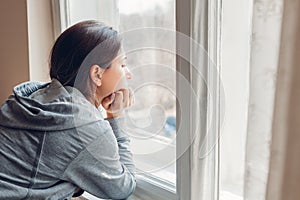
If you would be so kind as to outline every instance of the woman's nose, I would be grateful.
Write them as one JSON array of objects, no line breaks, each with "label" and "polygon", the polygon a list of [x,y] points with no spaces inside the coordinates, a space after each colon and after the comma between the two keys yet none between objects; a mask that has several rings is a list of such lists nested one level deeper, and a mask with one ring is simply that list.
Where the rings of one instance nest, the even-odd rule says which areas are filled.
[{"label": "woman's nose", "polygon": [[124,70],[125,70],[125,74],[127,79],[132,79],[132,74],[130,70],[129,71],[128,67],[125,67]]}]

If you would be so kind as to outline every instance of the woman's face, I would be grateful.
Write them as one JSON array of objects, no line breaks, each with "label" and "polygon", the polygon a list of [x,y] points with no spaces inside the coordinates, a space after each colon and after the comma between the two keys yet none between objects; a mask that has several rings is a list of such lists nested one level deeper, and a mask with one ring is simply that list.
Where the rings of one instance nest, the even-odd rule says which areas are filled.
[{"label": "woman's face", "polygon": [[126,60],[127,58],[125,54],[121,51],[120,51],[119,55],[114,59],[110,66],[103,73],[101,80],[101,86],[98,87],[96,92],[97,96],[98,97],[100,102],[106,97],[119,90],[123,88],[127,88],[128,86],[127,84],[127,80],[132,78],[132,75],[126,65]]}]

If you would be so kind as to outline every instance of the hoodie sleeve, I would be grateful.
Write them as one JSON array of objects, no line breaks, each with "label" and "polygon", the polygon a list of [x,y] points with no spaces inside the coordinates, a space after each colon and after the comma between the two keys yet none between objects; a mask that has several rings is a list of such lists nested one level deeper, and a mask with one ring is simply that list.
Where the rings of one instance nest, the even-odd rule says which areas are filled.
[{"label": "hoodie sleeve", "polygon": [[108,199],[125,199],[131,195],[134,191],[136,186],[135,169],[133,162],[132,154],[129,148],[130,139],[127,136],[118,125],[118,121],[123,121],[120,119],[108,119],[111,126],[107,131],[91,143],[82,151],[78,155],[67,167],[63,175],[63,179],[73,183],[82,189],[98,197]]},{"label": "hoodie sleeve", "polygon": [[132,174],[135,178],[135,165],[134,165],[132,152],[130,150],[130,140],[125,130],[125,119],[124,117],[121,117],[117,118],[108,118],[106,119],[110,124],[114,133],[118,144],[119,153],[120,157],[120,161],[124,164],[125,164],[128,169]]}]

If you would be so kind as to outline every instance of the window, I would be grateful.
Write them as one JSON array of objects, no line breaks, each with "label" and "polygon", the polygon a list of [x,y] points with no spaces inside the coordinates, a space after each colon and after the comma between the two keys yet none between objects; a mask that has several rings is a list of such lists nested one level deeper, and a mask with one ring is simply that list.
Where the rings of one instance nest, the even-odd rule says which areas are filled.
[{"label": "window", "polygon": [[[138,185],[134,195],[142,199],[189,199],[197,197],[198,189],[193,182],[198,178],[206,178],[205,186],[210,187],[209,191],[214,197],[218,197],[218,173],[217,169],[218,163],[218,143],[212,152],[212,156],[206,164],[198,161],[198,156],[193,155],[190,138],[193,130],[190,121],[194,124],[198,123],[191,113],[190,97],[183,88],[185,87],[179,78],[185,78],[187,84],[191,85],[192,66],[189,62],[192,56],[189,48],[193,47],[190,40],[195,32],[191,28],[196,21],[196,14],[201,14],[200,28],[208,37],[202,37],[209,46],[208,53],[215,61],[219,54],[219,30],[220,0],[209,1],[209,5],[202,6],[193,17],[191,12],[196,9],[193,4],[202,5],[198,1],[190,0],[186,1],[176,0],[153,0],[149,1],[127,0],[89,0],[88,2],[80,0],[54,0],[53,6],[57,12],[54,16],[58,28],[57,35],[67,27],[79,21],[87,19],[97,19],[111,25],[123,35],[125,51],[128,57],[128,65],[133,73],[134,79],[130,81],[136,97],[136,103],[128,112],[127,117],[131,135],[132,147],[138,172]],[[209,106],[218,107],[219,101],[218,77],[208,68],[207,73],[209,84],[213,85],[213,97],[208,100]],[[208,139],[217,142],[219,127],[218,120],[219,110],[215,110],[212,119],[212,137]],[[202,177],[198,168],[202,170],[209,170],[209,176],[205,175]],[[196,161],[200,166],[191,166],[193,156]],[[184,35],[189,40],[179,39]],[[179,102],[183,102],[182,107],[178,107]],[[182,125],[180,132],[178,124]],[[203,114],[202,118],[209,117]],[[181,56],[180,53],[187,53]],[[198,57],[201,55],[192,55]]]}]

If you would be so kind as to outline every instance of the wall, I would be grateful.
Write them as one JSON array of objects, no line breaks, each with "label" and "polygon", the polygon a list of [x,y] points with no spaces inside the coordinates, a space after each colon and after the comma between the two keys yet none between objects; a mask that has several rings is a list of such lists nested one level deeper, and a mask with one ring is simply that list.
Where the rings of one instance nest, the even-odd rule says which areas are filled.
[{"label": "wall", "polygon": [[0,67],[1,71],[0,76],[0,102],[2,103],[5,98],[12,92],[12,87],[21,82],[29,80],[29,61],[27,25],[27,15],[26,0],[1,0],[0,15],[1,34],[0,41]]},{"label": "wall", "polygon": [[41,81],[45,82],[50,80],[49,75],[49,57],[52,47],[54,43],[54,36],[52,15],[51,8],[51,0],[27,0],[28,29],[29,47],[28,45],[29,53],[30,79],[34,81]]},{"label": "wall", "polygon": [[1,0],[0,15],[1,32],[0,43],[0,67],[1,71],[0,76],[0,103],[2,103],[12,91],[13,87],[19,83],[30,80],[41,81],[49,81],[48,72],[48,63],[50,50],[54,42],[54,39],[51,10],[51,0]]}]

